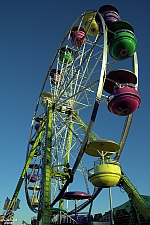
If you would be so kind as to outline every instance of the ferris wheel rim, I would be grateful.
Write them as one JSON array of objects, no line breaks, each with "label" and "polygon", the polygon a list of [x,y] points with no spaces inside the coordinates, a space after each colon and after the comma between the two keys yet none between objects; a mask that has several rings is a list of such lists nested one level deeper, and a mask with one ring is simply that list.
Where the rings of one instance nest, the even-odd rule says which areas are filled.
[{"label": "ferris wheel rim", "polygon": [[[99,80],[97,80],[97,83],[99,83],[95,99],[94,105],[89,124],[87,127],[87,131],[86,131],[84,139],[82,143],[82,146],[75,162],[72,168],[70,175],[71,175],[71,180],[74,175],[81,160],[84,153],[87,142],[89,138],[89,133],[93,132],[92,131],[92,128],[96,118],[97,113],[101,99],[103,87],[106,77],[106,73],[107,53],[107,28],[103,19],[101,15],[99,14],[101,18],[103,27],[103,31],[104,41],[105,42],[103,50],[103,57],[101,71]],[[123,129],[122,136],[120,142],[120,149],[116,155],[115,160],[116,161],[118,161],[121,154],[128,135],[128,134],[132,119],[132,115],[130,115],[126,117],[126,121]],[[70,180],[67,180],[63,187],[57,196],[51,204],[50,206],[53,207],[57,201],[59,201],[63,194],[66,189],[70,183]],[[46,80],[49,75],[52,68],[55,60],[59,51],[63,45],[63,42],[61,42],[60,46],[57,51],[50,66],[44,82],[45,83]],[[43,85],[42,90],[41,90],[36,107],[32,121],[32,123],[35,119],[36,112],[42,95],[43,91],[44,84]],[[137,77],[136,71],[137,73],[137,65],[135,62],[134,67],[134,71]],[[57,106],[57,107],[66,101],[62,99]],[[71,27],[68,31],[65,37],[69,34],[70,31],[74,24]],[[80,93],[76,93],[72,96],[75,97]],[[68,101],[71,97],[68,97],[67,99]],[[56,101],[60,100],[60,96],[58,100]],[[79,16],[82,17],[82,16],[83,15]]]}]

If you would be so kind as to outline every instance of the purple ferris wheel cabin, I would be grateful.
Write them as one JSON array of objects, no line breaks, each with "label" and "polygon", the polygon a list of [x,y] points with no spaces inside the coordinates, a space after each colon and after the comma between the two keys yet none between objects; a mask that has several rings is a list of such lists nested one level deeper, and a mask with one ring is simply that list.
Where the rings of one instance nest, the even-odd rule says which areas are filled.
[{"label": "purple ferris wheel cabin", "polygon": [[[121,19],[120,18],[119,12],[115,6],[111,5],[104,5],[100,7],[98,11],[102,16],[104,20],[106,25],[109,27],[111,24],[112,23]],[[101,32],[103,32],[102,29],[102,25],[101,18],[100,20],[98,13],[95,18],[97,23],[99,26],[99,32],[103,33]]]}]

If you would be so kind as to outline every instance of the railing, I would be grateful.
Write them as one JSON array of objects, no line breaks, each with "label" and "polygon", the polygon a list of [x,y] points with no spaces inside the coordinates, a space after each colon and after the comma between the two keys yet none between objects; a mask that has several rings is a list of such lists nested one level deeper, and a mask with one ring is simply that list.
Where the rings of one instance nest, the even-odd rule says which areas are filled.
[{"label": "railing", "polygon": [[62,211],[60,211],[59,214],[55,215],[52,220],[52,223],[55,224],[67,224],[65,223],[70,224],[76,224],[77,222],[77,221],[66,213]]},{"label": "railing", "polygon": [[71,216],[66,213],[62,211],[60,211],[59,214],[55,215],[52,220],[52,224],[63,224],[61,225],[66,224],[90,224],[91,219],[90,218],[89,214],[84,212],[80,213],[77,213],[77,215],[71,215]]}]

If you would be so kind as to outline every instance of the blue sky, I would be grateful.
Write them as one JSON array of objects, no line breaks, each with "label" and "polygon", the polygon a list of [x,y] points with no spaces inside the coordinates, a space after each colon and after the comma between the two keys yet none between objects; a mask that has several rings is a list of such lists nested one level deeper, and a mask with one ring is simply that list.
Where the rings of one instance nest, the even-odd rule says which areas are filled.
[{"label": "blue sky", "polygon": [[[1,108],[0,122],[1,126],[0,138],[1,148],[0,179],[1,181],[0,190],[0,211],[2,211],[4,201],[7,196],[11,198],[15,189],[25,162],[26,151],[31,121],[39,93],[44,79],[50,64],[57,49],[64,36],[72,24],[80,14],[89,9],[96,9],[105,4],[111,4],[117,7],[120,13],[122,20],[128,21],[133,26],[137,40],[137,51],[139,63],[139,90],[141,94],[141,107],[135,112],[127,141],[120,159],[123,169],[129,178],[137,188],[142,195],[150,195],[149,188],[150,184],[149,173],[149,128],[150,124],[149,113],[150,108],[149,103],[149,47],[150,33],[148,29],[149,13],[150,3],[147,1],[118,1],[120,0],[100,1],[95,0],[89,1],[85,0],[79,1],[79,0],[70,2],[66,0],[62,1],[58,0],[53,1],[43,0],[31,1],[27,0],[18,1],[8,1],[0,1],[0,80]],[[108,133],[112,124],[111,130],[113,134],[110,139],[117,139],[121,133],[121,125],[119,125],[121,119],[114,120],[115,116],[111,116],[112,119],[108,122],[107,117],[109,113],[101,114],[101,106],[94,128],[95,132],[100,136],[104,133]],[[16,212],[16,217],[19,225],[23,219],[29,223],[31,216],[35,216],[28,208],[26,202],[24,192],[24,184],[19,194],[21,201],[20,205],[21,209]],[[109,210],[108,190],[103,190],[99,197],[95,202],[95,207],[92,214]],[[118,188],[113,188],[113,207],[121,204],[128,199],[126,194],[121,192]],[[73,188],[77,188],[77,182]],[[103,121],[102,127],[101,120]]]}]

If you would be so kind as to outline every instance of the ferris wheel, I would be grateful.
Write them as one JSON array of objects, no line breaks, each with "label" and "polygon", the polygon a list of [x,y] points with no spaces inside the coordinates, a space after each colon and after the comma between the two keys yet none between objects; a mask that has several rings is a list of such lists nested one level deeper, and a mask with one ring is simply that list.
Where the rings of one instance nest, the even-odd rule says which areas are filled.
[{"label": "ferris wheel", "polygon": [[[50,217],[49,211],[53,214],[55,205],[63,211],[66,197],[64,194],[69,191],[70,184],[74,182],[75,175],[78,174],[83,183],[82,190],[91,196],[91,200],[80,206],[79,209],[83,208],[89,203],[94,200],[103,187],[113,186],[117,184],[120,178],[121,172],[118,161],[123,149],[129,130],[132,120],[133,113],[137,110],[140,105],[140,95],[138,89],[138,62],[136,52],[136,39],[133,28],[128,22],[121,20],[118,10],[113,5],[104,5],[97,11],[92,10],[84,12],[72,25],[66,34],[57,51],[50,65],[40,92],[32,119],[26,157],[25,174],[25,190],[28,207],[34,212],[38,213],[38,220],[49,221]],[[115,115],[116,120],[120,117],[124,124],[122,130],[120,130],[120,142],[118,143],[105,137],[101,137],[93,131],[94,123],[97,121],[98,109],[101,104],[104,104],[106,110]],[[93,168],[88,168],[88,174],[82,159],[85,154],[89,156],[96,157]],[[126,68],[120,69],[119,63],[127,59],[132,61],[132,71]],[[94,187],[93,193],[90,193],[89,186],[89,180]],[[101,175],[103,171],[107,172],[107,176],[103,179]],[[81,193],[78,193],[80,198]]]}]

